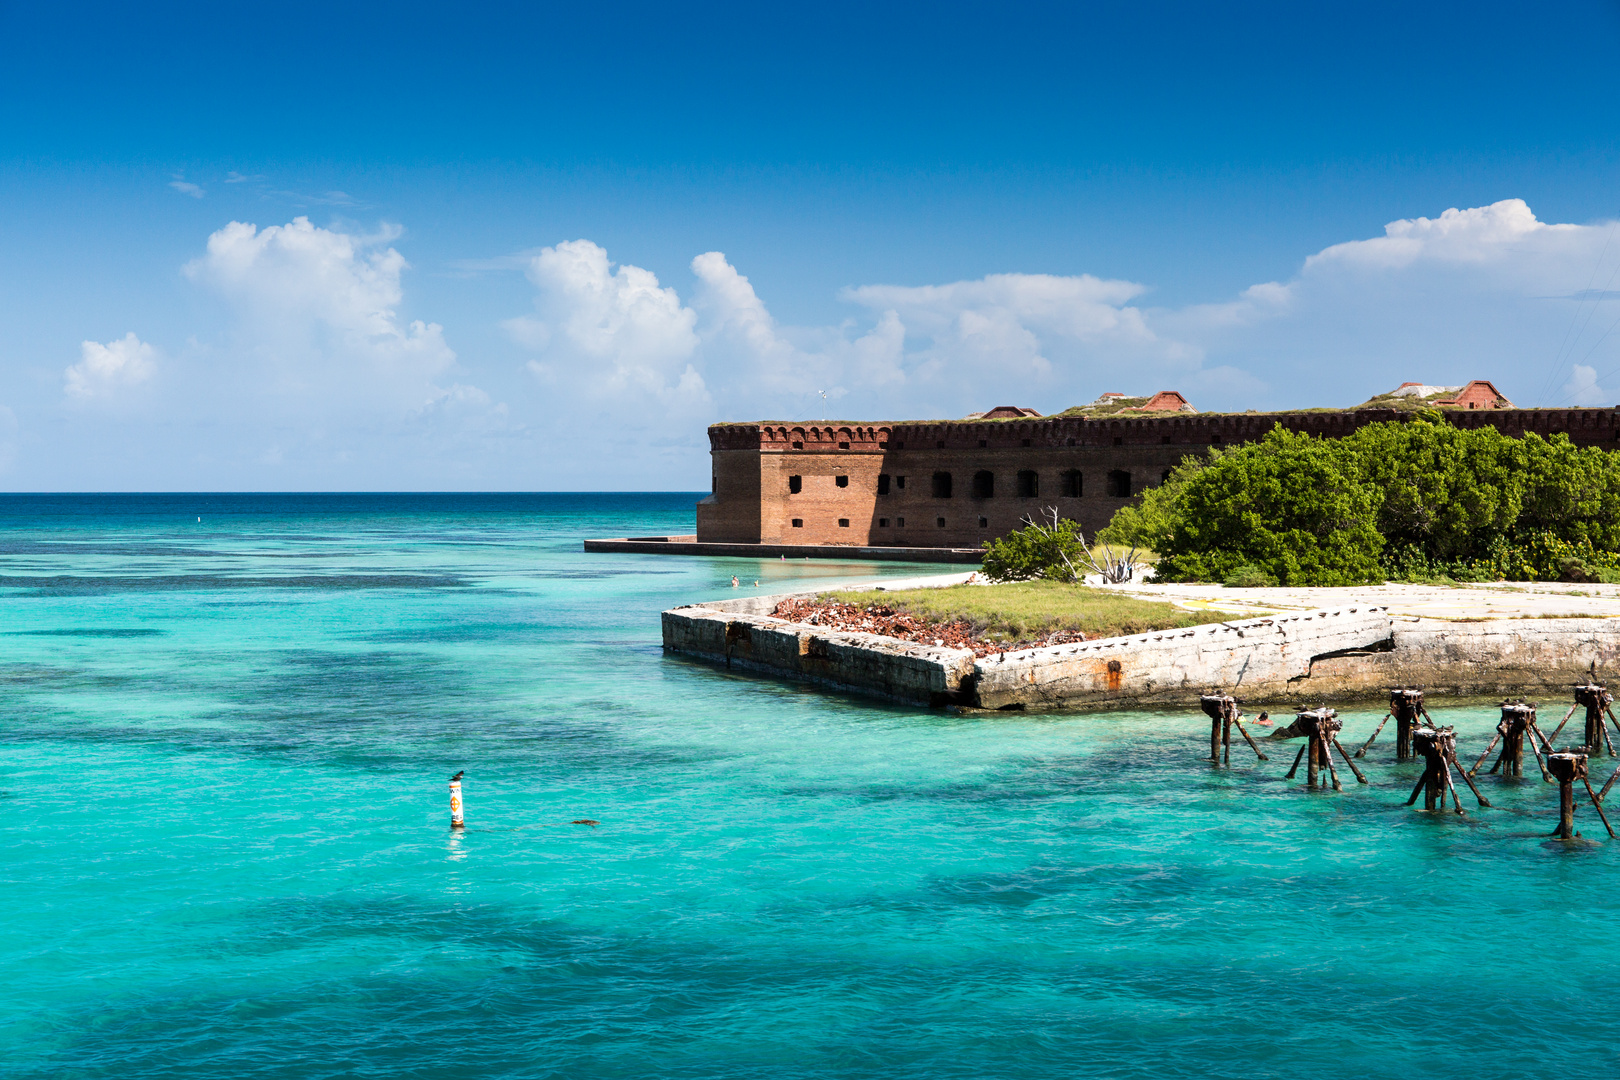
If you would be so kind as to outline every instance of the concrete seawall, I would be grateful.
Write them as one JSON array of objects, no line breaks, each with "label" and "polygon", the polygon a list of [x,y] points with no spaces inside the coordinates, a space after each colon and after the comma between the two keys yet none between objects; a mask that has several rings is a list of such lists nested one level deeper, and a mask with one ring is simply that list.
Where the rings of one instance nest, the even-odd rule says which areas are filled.
[{"label": "concrete seawall", "polygon": [[1595,662],[1600,672],[1620,663],[1620,618],[1504,619],[1466,623],[1392,616],[1385,606],[1360,604],[1013,652],[977,661],[972,652],[790,622],[769,615],[784,595],[692,605],[663,612],[663,643],[667,653],[900,702],[992,709],[1111,708],[1187,702],[1210,687],[1231,691],[1252,703],[1376,699],[1396,684],[1421,684],[1433,693],[1460,696],[1564,694]]}]

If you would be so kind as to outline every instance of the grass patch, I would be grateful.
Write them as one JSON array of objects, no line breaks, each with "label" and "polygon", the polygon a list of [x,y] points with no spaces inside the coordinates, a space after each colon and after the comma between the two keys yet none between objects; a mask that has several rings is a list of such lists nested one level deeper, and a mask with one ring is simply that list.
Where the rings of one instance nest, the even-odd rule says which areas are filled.
[{"label": "grass patch", "polygon": [[[984,586],[962,585],[940,588],[893,591],[844,591],[822,594],[821,599],[860,606],[880,604],[932,622],[967,622],[978,637],[990,640],[1025,641],[1060,631],[1078,631],[1093,639],[1224,622],[1232,617],[1210,612],[1187,611],[1165,602],[1140,599],[1108,590],[1043,581],[1027,581]],[[1269,614],[1257,611],[1240,617],[1251,618]]]}]

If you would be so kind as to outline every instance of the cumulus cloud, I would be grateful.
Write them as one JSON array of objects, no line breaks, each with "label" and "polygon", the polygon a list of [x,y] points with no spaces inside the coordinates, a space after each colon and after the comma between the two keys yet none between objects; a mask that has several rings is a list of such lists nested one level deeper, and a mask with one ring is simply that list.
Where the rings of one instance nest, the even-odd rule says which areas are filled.
[{"label": "cumulus cloud", "polygon": [[152,346],[139,340],[135,332],[128,332],[125,337],[104,344],[85,340],[81,346],[81,359],[64,370],[64,391],[69,398],[77,401],[104,400],[114,398],[123,392],[150,379],[156,370],[155,351]]},{"label": "cumulus cloud", "polygon": [[454,366],[456,358],[438,323],[402,319],[396,311],[404,298],[400,277],[409,264],[391,244],[400,232],[391,226],[370,237],[317,227],[301,216],[287,225],[264,227],[233,221],[208,237],[206,254],[185,266],[186,275],[223,297],[240,320],[236,343],[261,368],[267,388],[276,392],[309,397],[339,395],[355,404],[372,403],[400,410],[431,398],[438,391],[431,380]]}]

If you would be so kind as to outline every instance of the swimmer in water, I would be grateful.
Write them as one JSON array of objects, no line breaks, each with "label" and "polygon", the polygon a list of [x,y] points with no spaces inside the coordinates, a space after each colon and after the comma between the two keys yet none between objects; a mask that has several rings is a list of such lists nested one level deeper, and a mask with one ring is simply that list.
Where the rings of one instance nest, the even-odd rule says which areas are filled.
[{"label": "swimmer in water", "polygon": [[1270,726],[1271,722],[1269,718],[1269,713],[1263,710],[1258,716],[1254,722],[1257,725],[1263,725]]},{"label": "swimmer in water", "polygon": [[737,576],[733,575],[731,581],[731,586],[734,588],[738,588],[740,583]]}]

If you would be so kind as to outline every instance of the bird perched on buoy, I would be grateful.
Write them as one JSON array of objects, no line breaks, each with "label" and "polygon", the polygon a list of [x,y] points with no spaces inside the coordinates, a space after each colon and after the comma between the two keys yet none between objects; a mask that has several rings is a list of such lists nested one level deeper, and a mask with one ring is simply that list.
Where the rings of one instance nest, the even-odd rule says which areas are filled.
[{"label": "bird perched on buoy", "polygon": [[455,775],[450,778],[450,782],[460,781],[464,775],[464,770],[462,771],[458,771]]}]

